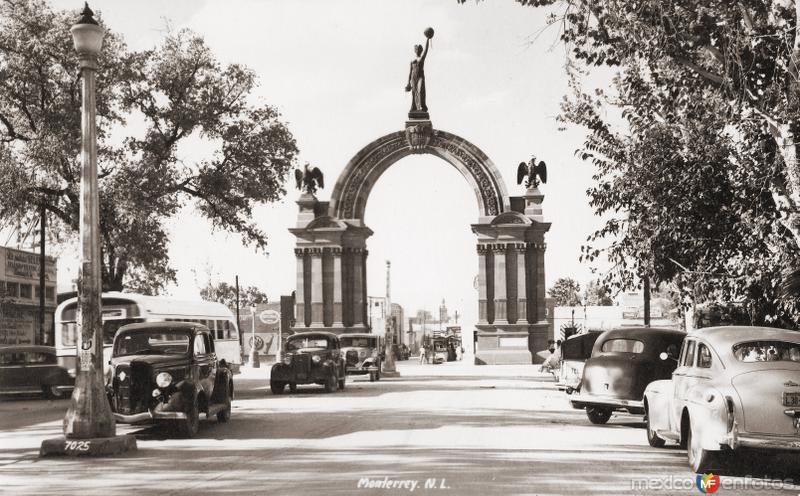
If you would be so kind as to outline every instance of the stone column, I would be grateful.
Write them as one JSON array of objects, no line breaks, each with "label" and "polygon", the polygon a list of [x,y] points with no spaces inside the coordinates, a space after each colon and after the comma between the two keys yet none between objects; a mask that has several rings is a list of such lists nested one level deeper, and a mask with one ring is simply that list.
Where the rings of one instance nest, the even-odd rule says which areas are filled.
[{"label": "stone column", "polygon": [[298,247],[295,251],[297,265],[296,270],[296,291],[295,295],[296,309],[296,327],[303,327],[308,325],[305,318],[305,263],[304,250]]},{"label": "stone column", "polygon": [[332,249],[333,273],[333,322],[332,327],[343,327],[343,315],[342,266],[342,249],[337,247]]},{"label": "stone column", "polygon": [[486,272],[487,254],[488,249],[486,245],[482,245],[478,244],[477,248],[479,263],[478,285],[479,301],[479,307],[478,324],[488,324],[487,286],[487,276]]},{"label": "stone column", "polygon": [[494,256],[494,305],[495,309],[494,316],[494,324],[508,324],[507,307],[506,268],[506,244],[497,244],[493,246]]},{"label": "stone column", "polygon": [[527,315],[527,298],[526,275],[526,259],[527,245],[523,243],[515,245],[516,252],[517,297],[517,324],[528,324]]},{"label": "stone column", "polygon": [[537,244],[534,251],[535,255],[535,259],[536,277],[532,286],[535,286],[535,291],[537,306],[536,316],[537,322],[542,321],[546,319],[545,288],[546,288],[545,275],[545,262],[544,257],[546,245],[542,242]]},{"label": "stone column", "polygon": [[324,327],[324,310],[323,287],[323,265],[322,261],[323,251],[321,248],[310,248],[311,268],[311,327]]},{"label": "stone column", "polygon": [[362,248],[352,248],[350,250],[352,273],[352,282],[351,286],[352,290],[352,303],[353,327],[363,327],[365,322],[364,318],[365,310],[364,287],[363,283],[364,277],[364,257]]}]

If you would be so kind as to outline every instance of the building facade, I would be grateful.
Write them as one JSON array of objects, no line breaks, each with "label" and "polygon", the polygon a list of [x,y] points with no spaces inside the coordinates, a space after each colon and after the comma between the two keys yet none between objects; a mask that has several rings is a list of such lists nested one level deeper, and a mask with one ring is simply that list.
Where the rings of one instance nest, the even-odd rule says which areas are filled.
[{"label": "building facade", "polygon": [[44,326],[40,325],[40,291],[40,254],[6,247],[0,247],[0,345],[25,344],[53,344],[53,319],[56,306],[56,260],[51,257],[45,257],[45,287]]}]

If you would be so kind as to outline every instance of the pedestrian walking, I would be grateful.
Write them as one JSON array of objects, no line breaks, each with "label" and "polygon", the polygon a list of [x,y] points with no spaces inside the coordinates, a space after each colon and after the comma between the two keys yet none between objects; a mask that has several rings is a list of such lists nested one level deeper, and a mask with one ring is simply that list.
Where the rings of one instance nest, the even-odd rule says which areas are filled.
[{"label": "pedestrian walking", "polygon": [[425,361],[426,354],[426,350],[424,346],[421,346],[420,349],[420,356],[419,361],[420,359],[420,364],[423,364]]}]

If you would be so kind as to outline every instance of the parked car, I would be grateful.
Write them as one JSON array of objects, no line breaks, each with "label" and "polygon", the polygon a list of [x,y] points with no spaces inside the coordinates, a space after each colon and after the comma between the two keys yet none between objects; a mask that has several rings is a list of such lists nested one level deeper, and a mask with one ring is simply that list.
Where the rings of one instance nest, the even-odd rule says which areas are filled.
[{"label": "parked car", "polygon": [[318,384],[324,386],[326,392],[333,392],[337,389],[344,389],[346,380],[346,367],[344,353],[342,353],[339,337],[335,334],[327,332],[315,332],[311,331],[294,334],[287,339],[284,352],[281,361],[272,366],[270,380],[270,388],[274,394],[282,394],[287,384],[294,393],[298,384]]},{"label": "parked car", "polygon": [[186,322],[154,322],[124,325],[118,330],[114,339],[107,391],[116,422],[131,424],[168,421],[176,423],[179,433],[185,437],[193,437],[199,429],[199,414],[204,413],[207,419],[215,416],[220,423],[230,420],[234,389],[231,371],[224,360],[218,361],[215,352],[213,335],[205,325]]},{"label": "parked car", "polygon": [[40,393],[50,399],[62,399],[74,389],[75,370],[68,370],[58,364],[55,347],[32,345],[13,345],[0,347],[0,394],[21,394]]},{"label": "parked car", "polygon": [[570,394],[579,388],[585,363],[591,357],[593,346],[603,331],[591,331],[586,333],[573,336],[563,341],[560,352],[561,356],[560,365],[558,369],[556,387]]},{"label": "parked car", "polygon": [[664,353],[676,357],[686,333],[670,329],[642,327],[614,328],[599,335],[594,345],[591,356],[586,362],[583,372],[579,392],[573,395],[571,401],[572,406],[577,409],[585,409],[588,419],[595,424],[604,424],[609,420],[613,411],[624,410],[634,414],[644,414],[643,396],[646,386],[653,381],[670,377],[676,365],[675,360],[662,360],[659,354]]},{"label": "parked car", "polygon": [[381,340],[379,336],[373,334],[363,333],[355,333],[351,334],[344,334],[339,336],[341,351],[345,357],[347,375],[363,375],[368,374],[371,382],[380,380],[381,359],[379,351],[381,347]]},{"label": "parked car", "polygon": [[[644,402],[647,418],[647,435],[650,446],[663,447],[666,440],[674,441],[687,448],[689,466],[698,473],[705,472],[711,467],[722,463],[720,452],[748,448],[775,451],[800,451],[800,332],[780,329],[738,326],[726,326],[701,329],[690,332],[685,341],[672,378],[651,383],[645,391]],[[675,362],[664,355],[663,361]]]}]

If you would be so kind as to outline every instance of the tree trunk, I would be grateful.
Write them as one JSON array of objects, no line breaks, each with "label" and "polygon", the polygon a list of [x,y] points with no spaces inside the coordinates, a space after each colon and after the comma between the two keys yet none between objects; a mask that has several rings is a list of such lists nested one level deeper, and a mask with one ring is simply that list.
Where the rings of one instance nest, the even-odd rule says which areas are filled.
[{"label": "tree trunk", "polygon": [[788,190],[787,199],[783,201],[773,193],[779,208],[783,209],[785,213],[782,217],[781,222],[791,233],[800,247],[800,163],[798,163],[798,145],[796,141],[796,135],[793,124],[781,124],[774,132],[779,152],[783,161],[786,172]]}]

